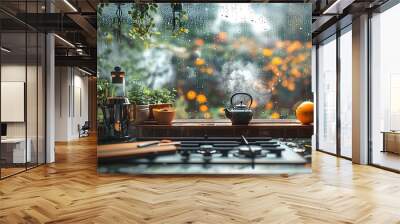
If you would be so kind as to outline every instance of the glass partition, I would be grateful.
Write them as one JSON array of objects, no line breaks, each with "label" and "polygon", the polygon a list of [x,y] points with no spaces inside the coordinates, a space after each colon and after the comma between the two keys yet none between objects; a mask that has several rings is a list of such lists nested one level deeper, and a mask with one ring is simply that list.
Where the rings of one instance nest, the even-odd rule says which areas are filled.
[{"label": "glass partition", "polygon": [[[1,104],[0,108],[1,116],[0,173],[0,179],[12,175],[34,167],[45,162],[45,70],[44,68],[46,56],[45,47],[45,35],[39,31],[25,23],[18,20],[12,16],[0,12],[0,39],[1,55],[0,59],[1,73],[0,77],[1,85]],[[0,7],[5,6],[9,6],[16,10],[19,16],[23,16],[25,12],[32,13],[38,13],[43,11],[42,5],[45,1],[36,1],[27,3],[26,1],[14,2],[0,2]]]},{"label": "glass partition", "polygon": [[27,37],[25,32],[14,32],[4,33],[1,34],[1,46],[8,51],[2,50],[1,65],[1,121],[3,128],[1,144],[1,154],[3,163],[2,168],[2,177],[8,176],[22,171],[26,169],[26,163],[31,161],[32,152],[29,148],[30,144],[27,144],[26,136],[27,132],[26,119],[26,92],[27,88],[26,84],[27,72]]}]

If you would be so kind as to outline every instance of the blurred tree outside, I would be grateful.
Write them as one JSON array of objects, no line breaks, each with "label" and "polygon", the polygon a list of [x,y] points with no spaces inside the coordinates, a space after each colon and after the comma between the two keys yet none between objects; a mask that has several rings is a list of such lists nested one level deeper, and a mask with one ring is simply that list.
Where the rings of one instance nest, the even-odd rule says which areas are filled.
[{"label": "blurred tree outside", "polygon": [[255,112],[255,118],[282,119],[294,118],[295,106],[306,100],[312,100],[311,83],[311,5],[306,3],[251,3],[247,4],[219,3],[183,3],[179,23],[184,24],[181,31],[177,33],[176,21],[171,4],[159,3],[151,15],[154,22],[153,33],[150,38],[133,38],[129,33],[133,23],[130,13],[134,4],[120,4],[121,16],[117,19],[118,4],[107,4],[98,15],[98,70],[100,79],[110,79],[110,73],[116,65],[126,72],[127,91],[133,85],[139,82],[143,85],[152,89],[177,89],[175,105],[177,109],[177,118],[203,118],[210,119],[225,118],[223,108],[230,106],[230,96],[236,92],[248,92],[254,97],[252,108]]}]

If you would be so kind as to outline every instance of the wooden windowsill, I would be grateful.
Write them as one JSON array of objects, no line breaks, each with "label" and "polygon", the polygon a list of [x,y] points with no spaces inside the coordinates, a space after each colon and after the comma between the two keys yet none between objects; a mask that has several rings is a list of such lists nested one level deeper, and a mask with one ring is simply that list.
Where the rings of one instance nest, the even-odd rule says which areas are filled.
[{"label": "wooden windowsill", "polygon": [[134,126],[141,127],[312,127],[314,124],[306,125],[302,124],[296,120],[292,119],[253,119],[249,125],[232,125],[231,121],[226,119],[211,120],[209,119],[179,119],[181,120],[176,120],[170,125],[165,125],[148,122],[148,123],[136,125]]},{"label": "wooden windowsill", "polygon": [[157,124],[154,122],[150,122],[138,125],[132,125],[131,128],[132,133],[137,137],[157,137],[161,136],[166,137],[172,137],[176,136],[185,137],[199,137],[206,135],[212,137],[212,136],[219,137],[228,137],[244,135],[250,137],[257,137],[264,136],[282,138],[280,137],[289,138],[310,138],[313,134],[313,125],[304,125],[296,120],[279,120],[255,119],[248,125],[232,125],[231,121],[226,119],[222,120],[211,120],[201,119],[195,120],[191,119],[189,120],[176,120],[170,125]]}]

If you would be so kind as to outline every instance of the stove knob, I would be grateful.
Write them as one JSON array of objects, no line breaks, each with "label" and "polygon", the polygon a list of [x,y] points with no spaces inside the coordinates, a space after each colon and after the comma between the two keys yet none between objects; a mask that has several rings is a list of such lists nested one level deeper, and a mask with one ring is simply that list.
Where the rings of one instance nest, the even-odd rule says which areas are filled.
[{"label": "stove knob", "polygon": [[206,162],[210,162],[212,158],[211,154],[209,155],[203,154],[203,160]]},{"label": "stove knob", "polygon": [[216,153],[216,150],[214,150],[207,148],[208,149],[204,149],[197,152],[203,155],[203,160],[207,161],[211,160],[212,156],[212,155]]},{"label": "stove knob", "polygon": [[206,157],[211,157],[212,154],[210,150],[206,150],[204,151],[203,152],[203,156]]},{"label": "stove knob", "polygon": [[220,150],[221,153],[223,157],[228,157],[229,151],[231,150]]},{"label": "stove knob", "polygon": [[180,153],[180,155],[186,157],[190,157],[190,151],[188,150],[181,150]]}]

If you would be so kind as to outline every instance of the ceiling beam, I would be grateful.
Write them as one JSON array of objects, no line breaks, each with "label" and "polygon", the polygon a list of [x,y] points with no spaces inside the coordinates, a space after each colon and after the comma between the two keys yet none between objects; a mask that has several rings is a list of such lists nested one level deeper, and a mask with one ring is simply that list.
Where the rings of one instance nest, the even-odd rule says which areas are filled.
[{"label": "ceiling beam", "polygon": [[95,46],[96,44],[97,33],[97,29],[90,24],[87,19],[80,14],[78,13],[72,13],[66,15],[72,20],[79,26],[80,26],[89,38],[86,38],[86,40],[91,46]]},{"label": "ceiling beam", "polygon": [[344,10],[354,2],[356,1],[354,0],[336,0],[326,8],[323,12],[323,14],[327,15],[331,14],[330,15],[342,14]]},{"label": "ceiling beam", "polygon": [[315,33],[324,28],[329,21],[331,20],[336,16],[331,16],[331,15],[329,16],[322,16],[318,17],[318,19],[314,22],[312,24],[312,33]]},{"label": "ceiling beam", "polygon": [[85,67],[89,68],[94,71],[96,71],[97,65],[97,59],[96,57],[86,56],[55,56],[55,65],[58,66],[70,66]]}]

